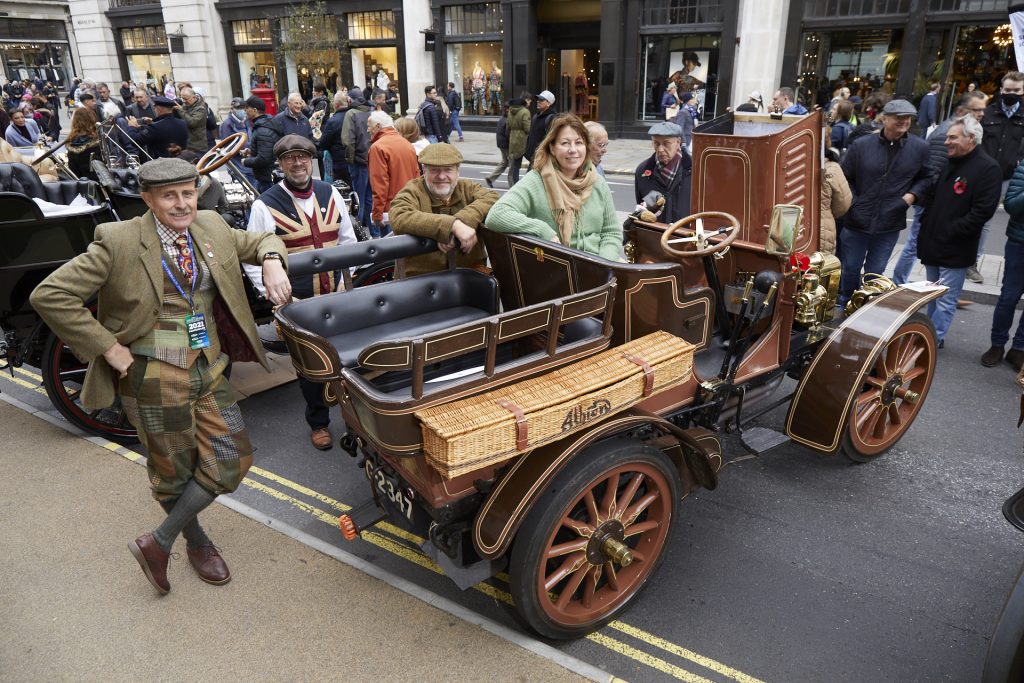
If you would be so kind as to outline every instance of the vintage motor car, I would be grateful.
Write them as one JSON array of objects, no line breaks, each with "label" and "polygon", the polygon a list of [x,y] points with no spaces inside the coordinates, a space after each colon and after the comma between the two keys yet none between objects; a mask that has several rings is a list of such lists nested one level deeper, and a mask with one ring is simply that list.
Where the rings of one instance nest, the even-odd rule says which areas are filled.
[{"label": "vintage motor car", "polygon": [[[865,282],[844,312],[836,308],[840,269],[836,257],[818,252],[821,151],[821,117],[734,114],[704,124],[694,135],[693,215],[671,226],[632,217],[625,226],[625,261],[615,263],[550,242],[481,230],[491,264],[487,272],[457,268],[403,279],[399,266],[394,281],[286,304],[274,313],[297,372],[322,385],[329,401],[336,402],[349,431],[340,441],[369,479],[368,501],[338,519],[348,540],[385,518],[428,539],[423,548],[462,589],[506,569],[517,614],[530,629],[550,639],[580,638],[618,616],[653,575],[674,532],[681,499],[700,487],[715,488],[723,461],[721,431],[739,431],[744,449],[756,454],[787,441],[863,463],[883,454],[909,429],[927,396],[937,360],[934,330],[920,309],[946,290],[930,284],[898,287],[881,277]],[[294,274],[405,258],[437,249],[431,240],[405,236],[295,255],[288,262]],[[783,432],[749,425],[755,418],[788,405]],[[796,387],[775,395],[788,376]]]}]

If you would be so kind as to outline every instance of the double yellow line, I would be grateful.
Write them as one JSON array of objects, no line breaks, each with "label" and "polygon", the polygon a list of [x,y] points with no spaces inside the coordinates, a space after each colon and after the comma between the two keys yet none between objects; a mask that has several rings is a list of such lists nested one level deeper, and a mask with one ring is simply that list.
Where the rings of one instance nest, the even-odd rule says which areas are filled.
[{"label": "double yellow line", "polygon": [[[589,634],[587,639],[622,656],[688,683],[714,683],[707,678],[609,635],[607,631],[615,631],[617,636],[621,635],[711,672],[718,678],[724,678],[742,683],[763,683],[759,679],[641,629],[616,619],[601,631]],[[337,516],[350,510],[351,506],[310,488],[254,465],[243,485],[291,506],[337,530]],[[418,549],[426,540],[388,522],[381,522],[360,534],[362,540],[436,574],[443,575],[443,570]],[[507,585],[508,577],[504,574],[499,574],[491,580],[499,585],[482,582],[472,588],[505,604],[512,605],[512,597],[502,586]],[[25,388],[45,394],[39,375],[22,368],[16,368],[14,377],[4,372],[0,377]],[[134,462],[145,460],[142,455],[109,441],[104,447]],[[314,501],[316,505],[267,484],[264,480]],[[36,380],[30,381],[20,376]]]}]

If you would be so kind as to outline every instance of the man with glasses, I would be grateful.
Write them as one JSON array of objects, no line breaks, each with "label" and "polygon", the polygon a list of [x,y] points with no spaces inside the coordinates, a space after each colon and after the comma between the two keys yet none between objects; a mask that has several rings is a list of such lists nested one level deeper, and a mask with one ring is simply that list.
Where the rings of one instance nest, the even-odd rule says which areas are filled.
[{"label": "man with glasses", "polygon": [[608,148],[609,140],[608,134],[606,128],[601,124],[595,121],[589,121],[584,124],[589,136],[589,141],[588,148],[591,160],[595,167],[595,170],[603,177],[605,173],[601,162]]},{"label": "man with glasses", "polygon": [[[938,178],[946,168],[949,157],[945,143],[948,130],[955,120],[969,114],[980,123],[985,111],[985,94],[978,91],[963,94],[957,105],[952,116],[937,126],[927,140],[929,147],[929,161],[934,178]],[[904,248],[894,268],[893,281],[897,284],[903,284],[908,281],[912,269],[917,259],[917,243],[924,207],[920,204],[914,204],[914,216]]]},{"label": "man with glasses", "polygon": [[[293,134],[282,137],[272,148],[285,176],[281,182],[273,185],[252,204],[247,231],[257,233],[274,232],[282,239],[289,253],[294,253],[356,242],[356,237],[345,204],[337,190],[329,183],[313,179],[312,167],[316,152],[316,146],[304,136]],[[324,385],[308,381],[300,376],[299,385],[306,403],[305,417],[311,429],[311,442],[318,450],[328,450],[333,446],[329,428],[329,410],[323,398]],[[327,272],[303,277],[290,277],[293,297],[302,299],[334,291],[337,285],[335,272]],[[246,273],[258,291],[264,292],[261,274],[257,268],[246,266]]]},{"label": "man with glasses", "polygon": [[635,196],[637,204],[642,204],[645,196],[652,191],[660,192],[665,198],[665,204],[659,218],[661,222],[672,223],[690,215],[690,201],[692,162],[683,145],[681,127],[671,122],[656,123],[649,131],[654,149],[654,154],[638,166],[635,173]]}]

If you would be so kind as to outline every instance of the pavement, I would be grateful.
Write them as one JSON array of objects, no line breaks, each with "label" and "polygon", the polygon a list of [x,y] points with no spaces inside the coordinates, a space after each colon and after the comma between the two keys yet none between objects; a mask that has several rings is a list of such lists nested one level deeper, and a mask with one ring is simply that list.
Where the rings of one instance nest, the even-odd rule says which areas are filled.
[{"label": "pavement", "polygon": [[461,607],[223,496],[201,515],[203,525],[221,549],[234,577],[224,587],[205,584],[191,570],[180,538],[169,566],[170,594],[161,597],[148,582],[125,544],[160,523],[163,513],[149,495],[145,472],[136,453],[71,433],[56,420],[0,394],[0,421],[5,447],[0,450],[0,548],[0,610],[4,624],[0,647],[0,679],[7,681],[171,681],[372,680],[545,681],[610,680],[609,674]]}]

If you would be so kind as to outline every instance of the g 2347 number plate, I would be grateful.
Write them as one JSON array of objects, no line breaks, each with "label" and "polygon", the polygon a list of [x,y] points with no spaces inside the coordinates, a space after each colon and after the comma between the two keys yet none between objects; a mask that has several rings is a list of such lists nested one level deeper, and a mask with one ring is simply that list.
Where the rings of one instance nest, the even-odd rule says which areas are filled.
[{"label": "g 2347 number plate", "polygon": [[413,509],[413,503],[410,496],[403,492],[397,482],[380,468],[375,466],[370,459],[366,459],[364,467],[367,476],[371,483],[382,497],[390,501],[398,512],[405,516],[407,520],[412,521]]}]

